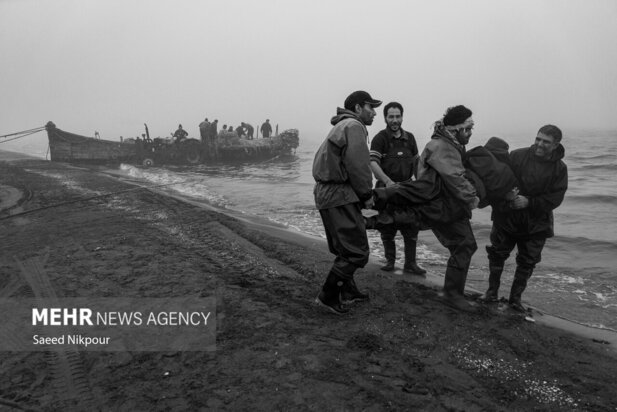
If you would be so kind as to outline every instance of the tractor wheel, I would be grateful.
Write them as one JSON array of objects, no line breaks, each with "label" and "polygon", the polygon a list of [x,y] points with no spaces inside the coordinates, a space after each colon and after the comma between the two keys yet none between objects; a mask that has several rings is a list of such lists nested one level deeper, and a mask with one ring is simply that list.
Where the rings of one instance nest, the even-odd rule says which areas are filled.
[{"label": "tractor wheel", "polygon": [[189,164],[196,164],[200,163],[201,159],[201,146],[198,142],[194,141],[189,141],[182,147],[182,151],[184,160]]}]

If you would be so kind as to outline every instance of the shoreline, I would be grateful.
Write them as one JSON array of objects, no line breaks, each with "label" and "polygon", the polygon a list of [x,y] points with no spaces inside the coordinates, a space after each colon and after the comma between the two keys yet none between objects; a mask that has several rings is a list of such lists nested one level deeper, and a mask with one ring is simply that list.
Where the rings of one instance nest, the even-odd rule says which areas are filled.
[{"label": "shoreline", "polygon": [[[326,241],[320,237],[305,233],[267,219],[214,206],[204,201],[193,200],[183,196],[168,193],[151,186],[143,185],[133,180],[123,178],[123,175],[110,169],[90,168],[86,166],[77,166],[85,170],[116,178],[128,184],[140,187],[162,196],[166,196],[188,204],[225,215],[243,222],[255,230],[263,231],[269,234],[288,241],[303,243],[308,242],[309,247],[322,249],[324,253],[329,254]],[[599,341],[610,345],[611,349],[617,352],[617,331],[607,328],[594,327],[554,314],[545,312],[532,305],[527,305],[533,312],[533,319],[546,326],[560,329],[594,341]],[[20,200],[19,191],[15,188],[0,185],[0,213],[5,209],[11,208]],[[410,282],[421,284],[439,289],[443,284],[443,276],[435,274],[433,270],[429,270],[426,279],[415,277],[407,277]],[[27,159],[36,160],[42,160],[39,158],[15,152],[0,151],[0,161],[15,161]],[[372,254],[365,270],[372,271],[379,270],[380,264]],[[483,292],[467,286],[466,290],[467,294],[479,294]],[[390,276],[402,276],[402,269],[397,268]],[[76,167],[72,165],[68,167]]]},{"label": "shoreline", "polygon": [[[332,261],[325,240],[261,219],[141,188],[101,172],[30,158],[11,161],[0,151],[0,184],[30,193],[0,213],[0,233],[11,241],[0,243],[0,295],[19,299],[29,294],[16,262],[41,267],[59,297],[129,297],[213,296],[216,300],[216,352],[80,352],[78,366],[89,391],[70,386],[44,353],[0,353],[0,365],[6,373],[0,379],[0,399],[16,399],[20,392],[25,404],[55,410],[89,404],[108,409],[252,410],[295,409],[346,409],[487,410],[578,409],[614,410],[617,406],[612,380],[617,373],[615,343],[585,327],[578,329],[570,322],[534,312],[535,323],[500,308],[483,307],[475,314],[462,314],[443,305],[439,292],[443,279],[434,265],[426,279],[382,273],[374,260],[357,273],[358,286],[371,294],[371,301],[354,305],[347,316],[334,316],[312,303]],[[27,212],[8,219],[9,212]]]},{"label": "shoreline", "polygon": [[[147,189],[164,196],[168,196],[184,202],[229,216],[243,222],[257,230],[262,230],[274,236],[290,241],[309,242],[310,247],[321,247],[328,255],[326,240],[320,237],[302,232],[275,222],[255,216],[217,207],[205,202],[189,199],[183,196],[171,194],[158,190],[154,187]],[[551,313],[546,312],[532,305],[527,305],[533,312],[532,319],[542,325],[559,329],[593,341],[609,345],[611,349],[617,353],[617,331],[607,328],[594,327]],[[433,270],[428,270],[426,280],[416,276],[407,277],[408,281],[440,289],[443,284],[443,276],[435,274]],[[365,270],[372,271],[379,271],[380,264],[372,254]],[[136,182],[123,179],[121,174],[110,171],[101,172],[139,186]],[[483,292],[467,286],[465,291],[469,294],[481,295]],[[397,268],[390,276],[404,276],[401,268]]]}]

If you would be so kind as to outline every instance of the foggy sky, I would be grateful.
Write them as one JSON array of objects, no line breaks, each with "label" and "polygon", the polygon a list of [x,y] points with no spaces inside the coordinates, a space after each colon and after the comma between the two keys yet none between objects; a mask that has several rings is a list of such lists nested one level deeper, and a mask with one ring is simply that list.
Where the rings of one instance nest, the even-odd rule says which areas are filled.
[{"label": "foggy sky", "polygon": [[[418,136],[428,136],[432,124],[449,105],[464,104],[473,110],[477,135],[505,135],[516,130],[534,133],[542,124],[555,123],[567,132],[571,129],[616,129],[617,87],[617,2],[613,0],[433,0],[429,1],[307,0],[164,1],[156,0],[0,0],[0,135],[41,126],[51,119],[62,130],[114,140],[143,133],[143,123],[148,123],[151,136],[168,136],[181,122],[192,137],[198,136],[197,126],[205,117],[236,126],[242,121],[257,125],[268,118],[281,129],[300,128],[301,138],[321,140],[330,127],[329,120],[351,91],[363,88],[382,101],[400,101],[405,108],[404,127]],[[36,139],[0,144],[0,150],[32,150],[39,140],[47,147],[45,134],[36,134]],[[380,111],[370,131],[374,133],[385,126]]]}]

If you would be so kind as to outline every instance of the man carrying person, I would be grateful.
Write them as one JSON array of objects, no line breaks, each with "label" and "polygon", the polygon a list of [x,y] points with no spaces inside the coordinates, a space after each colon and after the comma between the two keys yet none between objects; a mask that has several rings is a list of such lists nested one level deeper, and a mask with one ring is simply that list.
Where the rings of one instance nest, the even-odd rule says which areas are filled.
[{"label": "man carrying person", "polygon": [[[376,135],[371,142],[370,159],[370,167],[377,180],[376,187],[388,187],[404,181],[409,181],[414,177],[418,156],[418,148],[413,134],[402,129],[403,113],[403,106],[397,102],[390,102],[384,108],[384,116],[387,127]],[[403,272],[415,275],[425,275],[426,271],[416,264],[416,251],[418,228],[411,225],[396,225],[392,216],[392,224],[381,225],[379,229],[384,248],[386,263],[380,270],[393,271],[395,266],[396,253],[395,237],[398,229],[403,236],[405,260]],[[387,210],[381,213],[388,213]]]},{"label": "man carrying person", "polygon": [[515,311],[526,312],[521,302],[521,297],[537,263],[541,261],[541,254],[547,238],[554,237],[553,218],[553,210],[562,203],[568,184],[567,167],[563,161],[565,150],[561,144],[562,132],[556,125],[545,125],[539,129],[534,144],[530,147],[512,151],[509,158],[511,168],[519,183],[518,193],[513,199],[493,206],[491,217],[493,221],[490,237],[491,245],[487,246],[489,265],[489,288],[482,298],[486,302],[496,302],[498,298],[498,291],[505,262],[514,248],[517,247],[516,268],[509,298],[509,304]]},{"label": "man carrying person", "polygon": [[333,264],[316,302],[337,314],[347,313],[348,309],[342,306],[341,300],[348,302],[368,299],[368,295],[359,291],[354,280],[354,274],[357,269],[365,266],[369,258],[369,246],[363,217],[361,213],[362,208],[370,208],[373,204],[372,189],[372,177],[369,165],[369,151],[367,145],[367,133],[366,125],[371,125],[375,114],[374,108],[380,106],[382,102],[374,99],[365,91],[355,91],[347,97],[343,108],[337,108],[337,115],[330,120],[333,127],[315,155],[312,171],[316,184],[314,190],[315,203],[323,222],[330,252],[336,256]]},{"label": "man carrying person", "polygon": [[432,181],[441,186],[441,195],[444,205],[444,216],[448,216],[447,221],[437,219],[430,222],[431,229],[441,244],[449,250],[450,256],[447,262],[444,284],[444,302],[455,308],[464,311],[474,311],[472,305],[464,299],[464,291],[471,257],[478,248],[470,224],[471,210],[477,208],[479,201],[474,186],[465,177],[465,171],[462,158],[465,151],[465,145],[469,142],[474,124],[471,110],[461,105],[448,108],[443,118],[436,122],[433,135],[420,156],[417,177],[418,181]]}]

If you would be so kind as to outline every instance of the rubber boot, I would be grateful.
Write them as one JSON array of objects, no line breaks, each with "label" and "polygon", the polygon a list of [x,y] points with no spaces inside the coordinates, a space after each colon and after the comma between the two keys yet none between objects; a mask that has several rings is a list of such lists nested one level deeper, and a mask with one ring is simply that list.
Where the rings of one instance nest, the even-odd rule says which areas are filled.
[{"label": "rubber boot", "polygon": [[464,289],[466,281],[466,271],[452,266],[447,266],[444,284],[444,303],[451,307],[464,312],[475,312],[477,305],[471,303],[466,300],[464,296]]},{"label": "rubber boot", "polygon": [[493,303],[498,301],[498,292],[500,285],[500,279],[504,268],[503,265],[496,264],[489,262],[489,286],[487,290],[480,300],[486,303]]},{"label": "rubber boot", "polygon": [[332,271],[330,271],[321,291],[314,301],[332,312],[339,315],[347,313],[349,309],[343,307],[340,300],[340,296],[343,280]]},{"label": "rubber boot", "polygon": [[353,303],[353,302],[369,300],[369,295],[365,293],[360,292],[357,287],[355,280],[351,279],[352,280],[344,281],[341,291],[341,299],[343,303]]},{"label": "rubber boot", "polygon": [[383,240],[383,237],[382,240],[384,247],[384,252],[387,264],[382,266],[380,270],[389,272],[394,270],[396,257],[396,248],[394,240]]},{"label": "rubber boot", "polygon": [[426,270],[418,266],[416,262],[416,253],[417,241],[405,241],[404,251],[405,253],[405,264],[403,270],[404,273],[426,277]]},{"label": "rubber boot", "polygon": [[521,312],[525,312],[526,308],[522,305],[521,300],[522,294],[526,288],[528,279],[529,279],[532,273],[533,269],[522,268],[517,266],[514,277],[510,293],[509,302],[511,308],[517,311]]}]

